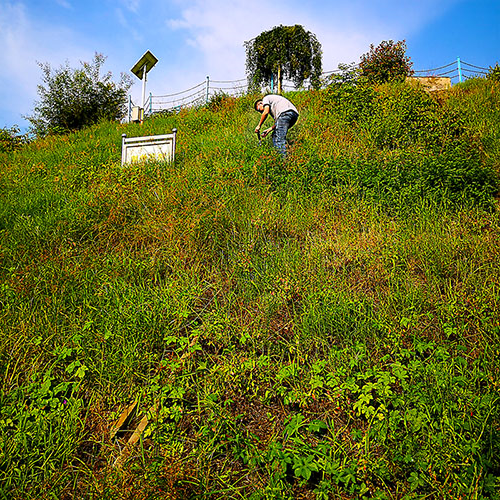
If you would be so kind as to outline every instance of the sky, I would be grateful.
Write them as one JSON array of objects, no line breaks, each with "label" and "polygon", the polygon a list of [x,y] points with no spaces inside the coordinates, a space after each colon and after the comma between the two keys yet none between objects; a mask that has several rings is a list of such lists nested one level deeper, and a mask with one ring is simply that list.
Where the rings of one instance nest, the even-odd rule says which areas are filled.
[{"label": "sky", "polygon": [[[91,62],[96,52],[107,56],[102,70],[112,72],[114,81],[118,81],[122,72],[130,74],[135,82],[129,93],[135,104],[141,101],[142,83],[129,71],[148,49],[159,61],[148,75],[147,94],[166,95],[183,91],[207,80],[231,81],[246,78],[244,43],[275,26],[299,24],[316,35],[323,48],[323,71],[335,71],[340,63],[358,63],[361,56],[384,40],[405,40],[414,70],[427,70],[442,67],[458,60],[485,69],[500,62],[500,0],[275,0],[271,2],[255,2],[240,0],[0,0],[0,127],[19,126],[24,132],[30,123],[24,118],[32,114],[35,103],[39,98],[37,87],[42,81],[41,63],[48,63],[55,70],[68,63],[71,68],[79,68],[82,62]],[[471,76],[472,66],[463,65],[463,76]]]}]

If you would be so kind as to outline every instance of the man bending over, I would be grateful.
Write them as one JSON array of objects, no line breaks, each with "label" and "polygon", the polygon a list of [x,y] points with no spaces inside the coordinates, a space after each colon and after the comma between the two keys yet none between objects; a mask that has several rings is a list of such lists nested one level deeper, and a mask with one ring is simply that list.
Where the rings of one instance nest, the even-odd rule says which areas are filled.
[{"label": "man bending over", "polygon": [[275,122],[272,127],[268,128],[263,132],[262,137],[265,137],[268,133],[272,131],[272,138],[274,147],[280,152],[284,158],[286,155],[286,138],[288,130],[296,123],[299,115],[297,109],[289,100],[282,96],[273,94],[269,94],[255,102],[254,106],[255,110],[261,113],[262,115],[255,131],[258,134],[268,115],[271,115]]}]

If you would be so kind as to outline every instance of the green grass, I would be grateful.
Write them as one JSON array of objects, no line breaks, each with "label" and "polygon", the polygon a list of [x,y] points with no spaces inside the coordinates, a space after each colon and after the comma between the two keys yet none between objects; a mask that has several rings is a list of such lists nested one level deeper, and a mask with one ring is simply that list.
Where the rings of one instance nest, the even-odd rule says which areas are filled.
[{"label": "green grass", "polygon": [[[257,117],[252,107],[255,96],[214,100],[206,107],[148,120],[142,126],[103,123],[78,133],[36,141],[17,152],[0,153],[0,499],[81,498],[186,499],[498,498],[499,487],[500,223],[497,207],[500,115],[498,85],[481,80],[459,86],[438,102],[404,85],[374,88],[333,87],[325,91],[290,94],[302,116],[291,131],[290,159],[283,163],[267,141],[260,148],[253,133]],[[176,163],[120,166],[121,133],[131,136],[166,133],[175,127],[179,131]],[[109,438],[113,424],[125,408],[136,401],[137,411],[116,439]],[[150,421],[136,446],[121,455],[126,441],[148,410]]]}]

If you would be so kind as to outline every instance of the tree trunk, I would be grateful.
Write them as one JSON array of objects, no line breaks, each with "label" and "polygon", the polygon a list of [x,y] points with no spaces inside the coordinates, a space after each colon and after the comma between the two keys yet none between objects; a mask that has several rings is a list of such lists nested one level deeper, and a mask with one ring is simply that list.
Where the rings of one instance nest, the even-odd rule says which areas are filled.
[{"label": "tree trunk", "polygon": [[278,83],[278,94],[282,94],[282,80],[281,67],[282,66],[278,65],[278,79],[277,77]]}]

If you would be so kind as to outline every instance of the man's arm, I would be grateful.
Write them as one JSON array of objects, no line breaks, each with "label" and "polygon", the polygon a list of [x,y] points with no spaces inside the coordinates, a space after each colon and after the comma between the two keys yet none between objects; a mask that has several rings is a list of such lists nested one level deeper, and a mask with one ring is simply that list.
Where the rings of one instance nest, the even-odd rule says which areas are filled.
[{"label": "man's arm", "polygon": [[[264,104],[264,109],[262,112],[260,120],[255,130],[256,133],[259,132],[262,125],[267,118],[267,117],[270,113],[270,107],[267,103],[265,106]],[[270,132],[266,131],[266,136],[268,132],[269,133]],[[274,126],[270,129],[272,130],[272,129]]]},{"label": "man's arm", "polygon": [[271,132],[276,128],[276,124],[273,124],[273,126],[265,130],[262,134],[262,138],[264,138]]}]

